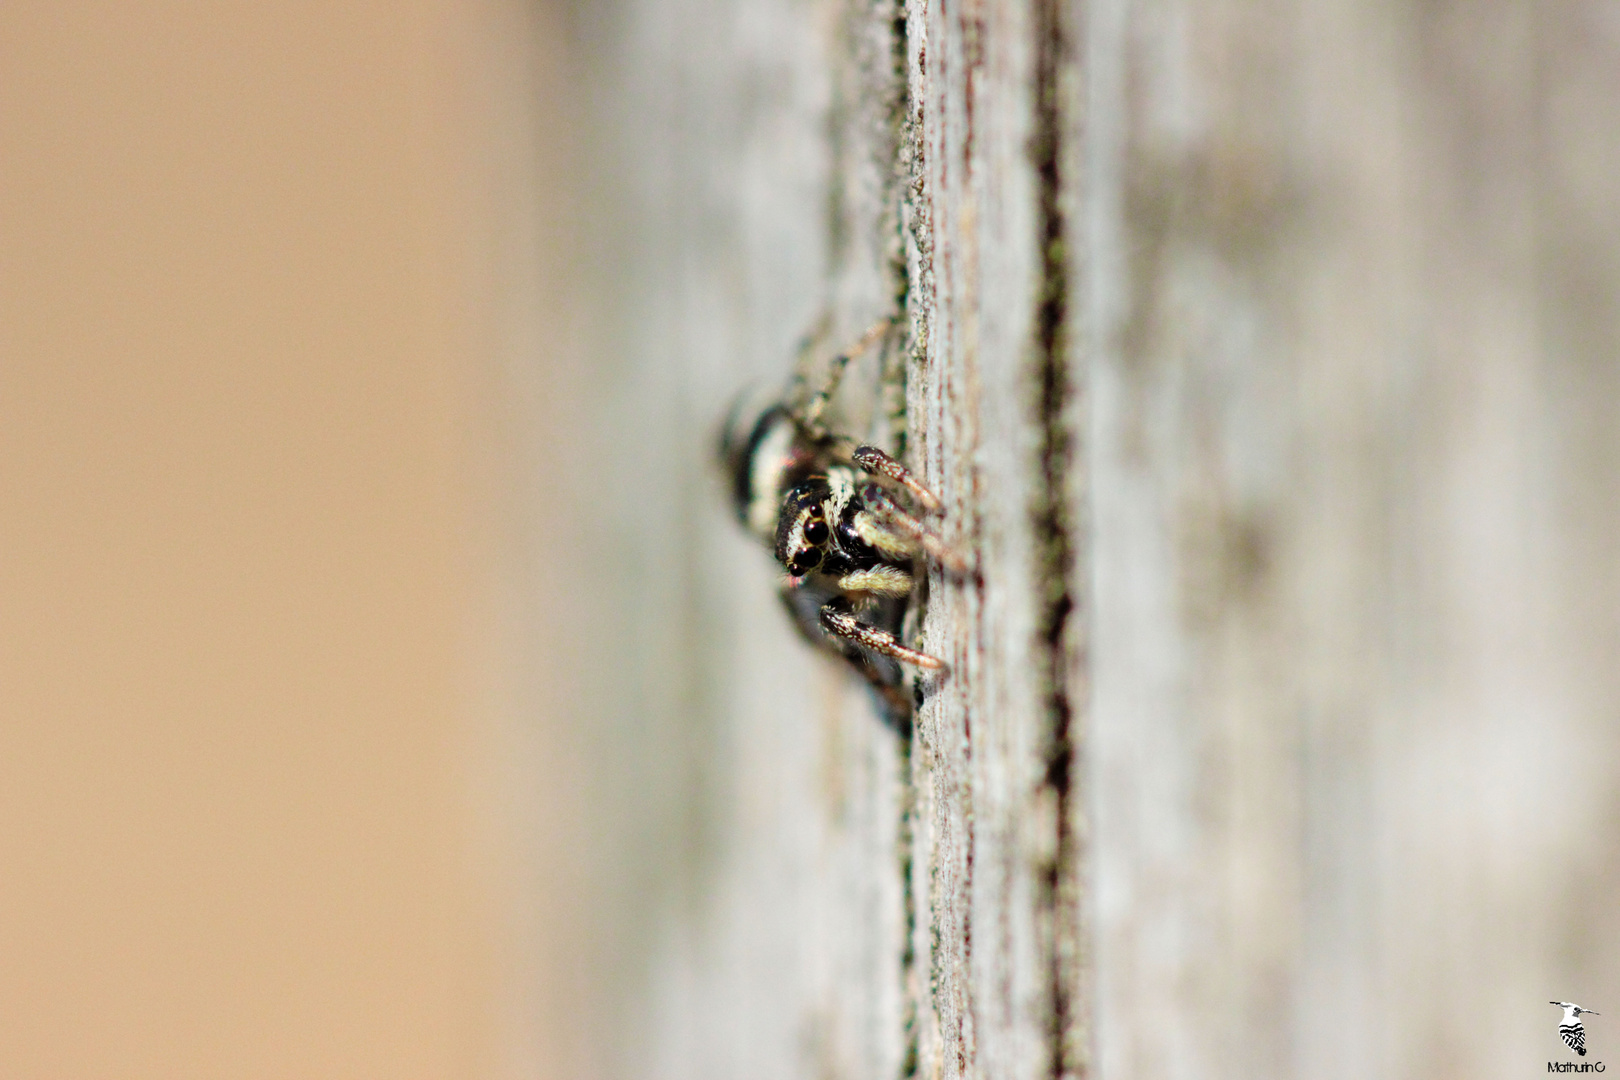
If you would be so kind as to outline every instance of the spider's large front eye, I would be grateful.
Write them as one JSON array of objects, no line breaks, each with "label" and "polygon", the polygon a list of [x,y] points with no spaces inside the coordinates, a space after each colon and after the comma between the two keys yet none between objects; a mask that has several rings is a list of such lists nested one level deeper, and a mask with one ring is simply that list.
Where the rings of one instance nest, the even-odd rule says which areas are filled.
[{"label": "spider's large front eye", "polygon": [[795,576],[803,576],[818,566],[821,560],[819,552],[812,550],[798,552],[790,561],[789,570]]},{"label": "spider's large front eye", "polygon": [[803,535],[808,542],[818,546],[824,543],[829,535],[829,528],[822,519],[813,519],[806,524],[803,531]]}]

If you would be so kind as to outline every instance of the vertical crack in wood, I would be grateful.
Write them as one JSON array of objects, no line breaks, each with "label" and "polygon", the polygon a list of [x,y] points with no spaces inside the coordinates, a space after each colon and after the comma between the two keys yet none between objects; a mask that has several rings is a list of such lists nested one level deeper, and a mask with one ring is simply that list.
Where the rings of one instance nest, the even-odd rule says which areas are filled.
[{"label": "vertical crack in wood", "polygon": [[897,841],[903,910],[901,954],[902,1030],[902,1051],[899,1075],[902,1080],[918,1075],[920,1052],[915,936],[917,921],[916,897],[913,879],[915,856],[915,824],[917,809],[916,787],[913,773],[914,725],[908,725],[900,736],[898,750],[901,790],[899,827]]},{"label": "vertical crack in wood", "polygon": [[1071,681],[1077,602],[1075,591],[1076,535],[1069,494],[1075,450],[1071,434],[1073,385],[1069,362],[1070,268],[1063,186],[1064,136],[1063,82],[1069,60],[1063,0],[1033,0],[1034,124],[1031,151],[1038,187],[1039,278],[1035,325],[1039,478],[1031,508],[1037,566],[1038,641],[1042,702],[1046,722],[1043,785],[1054,806],[1056,836],[1049,857],[1039,869],[1038,921],[1045,924],[1047,1017],[1047,1075],[1055,1079],[1078,1076],[1082,1069],[1078,1027],[1079,944],[1078,839],[1074,825],[1076,689]]},{"label": "vertical crack in wood", "polygon": [[[887,112],[888,128],[892,135],[891,168],[883,201],[890,218],[883,223],[891,238],[888,269],[893,295],[893,311],[905,319],[917,297],[908,245],[909,226],[907,208],[920,158],[910,76],[910,18],[905,0],[890,0],[885,13],[889,29],[890,95]],[[920,1067],[920,1030],[916,935],[918,917],[915,869],[918,798],[914,761],[915,723],[907,723],[899,733],[897,749],[900,791],[896,844],[902,908],[900,966],[901,1016],[900,1079],[916,1078]],[[886,349],[882,379],[885,393],[891,396],[884,406],[896,455],[905,458],[908,445],[906,380],[915,344],[903,350]]]},{"label": "vertical crack in wood", "polygon": [[[960,716],[961,739],[957,795],[960,814],[961,877],[955,895],[950,898],[959,929],[960,967],[952,986],[955,997],[953,1036],[958,1077],[969,1077],[977,1062],[980,1023],[978,987],[974,978],[976,861],[979,850],[979,823],[975,808],[975,714],[972,702],[965,701]],[[983,0],[964,0],[956,19],[961,77],[962,139],[960,149],[942,153],[942,159],[958,158],[966,221],[977,220],[979,151],[978,136],[978,105],[986,64],[986,18]],[[952,230],[960,229],[960,256],[953,300],[965,300],[960,337],[952,348],[961,350],[960,367],[972,373],[978,364],[979,328],[977,307],[982,301],[980,253],[976,226],[967,228],[961,218],[951,222]],[[970,584],[975,619],[982,619],[986,606],[986,582],[979,576]],[[976,471],[971,482],[975,517],[983,512]],[[984,536],[982,521],[972,525],[973,536]],[[943,0],[939,6],[942,19],[948,16]],[[949,71],[940,72],[949,86]],[[970,374],[968,385],[977,380]]]},{"label": "vertical crack in wood", "polygon": [[[924,118],[927,59],[926,5],[924,0],[903,0],[895,17],[893,42],[902,83],[897,129],[899,135],[896,178],[899,183],[900,258],[904,260],[906,291],[900,309],[908,318],[910,344],[905,361],[908,373],[922,370],[929,354],[934,298],[932,222],[929,203]],[[931,1000],[938,980],[933,962],[939,955],[936,925],[929,919],[929,968],[925,974],[918,965],[917,933],[922,925],[918,884],[917,840],[921,809],[918,769],[927,767],[917,757],[919,733],[914,723],[903,749],[906,756],[903,819],[903,860],[906,939],[901,950],[905,997],[902,1014],[904,1044],[901,1069],[902,1079],[918,1076],[921,1070],[925,994]],[[932,895],[932,874],[925,890]]]},{"label": "vertical crack in wood", "polygon": [[[888,104],[888,126],[893,138],[890,172],[884,199],[886,213],[893,216],[883,224],[891,238],[888,270],[893,291],[893,311],[903,320],[908,314],[913,292],[911,268],[908,252],[905,204],[909,188],[911,153],[909,122],[912,107],[909,74],[909,21],[903,2],[888,3],[890,79],[891,93]],[[911,348],[900,350],[886,349],[884,384],[890,399],[884,403],[894,443],[893,453],[904,461],[909,441],[907,417],[906,375]]]},{"label": "vertical crack in wood", "polygon": [[927,64],[926,33],[914,32],[914,26],[922,24],[925,16],[917,0],[906,0],[897,22],[905,35],[898,39],[903,50],[905,111],[901,118],[900,162],[902,183],[902,227],[906,244],[902,244],[902,257],[906,259],[911,340],[908,361],[913,369],[926,361],[929,343],[933,294],[932,269],[932,223],[926,195],[927,183],[924,149],[923,95],[919,91],[924,85]]}]

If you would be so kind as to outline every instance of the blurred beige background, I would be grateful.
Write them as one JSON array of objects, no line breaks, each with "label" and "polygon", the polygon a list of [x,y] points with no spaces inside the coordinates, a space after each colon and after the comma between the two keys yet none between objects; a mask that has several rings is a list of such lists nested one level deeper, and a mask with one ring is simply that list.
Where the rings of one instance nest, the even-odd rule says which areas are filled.
[{"label": "blurred beige background", "polygon": [[[492,381],[502,322],[489,281],[514,166],[493,155],[527,153],[518,180],[539,205],[562,137],[543,6],[422,1],[214,5],[177,2],[23,3],[0,16],[0,1075],[26,1077],[457,1077],[568,1067],[535,1024],[537,925],[566,928],[542,876],[514,861],[496,765],[538,745],[511,733],[512,697],[496,657],[494,579],[504,528],[492,513]],[[561,365],[542,318],[531,318],[527,354]],[[522,281],[542,308],[553,294],[531,258]]]}]

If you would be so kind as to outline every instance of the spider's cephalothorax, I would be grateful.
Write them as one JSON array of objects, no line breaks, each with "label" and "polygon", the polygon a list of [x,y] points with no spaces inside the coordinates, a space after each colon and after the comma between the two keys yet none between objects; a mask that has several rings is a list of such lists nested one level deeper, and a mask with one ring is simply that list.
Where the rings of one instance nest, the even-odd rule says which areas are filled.
[{"label": "spider's cephalothorax", "polygon": [[782,596],[801,631],[814,642],[838,652],[862,672],[883,699],[892,718],[903,721],[910,713],[901,664],[942,671],[944,662],[899,640],[919,558],[927,557],[958,573],[964,562],[919,517],[901,505],[902,492],[925,513],[937,513],[940,503],[899,462],[879,449],[826,432],[818,421],[830,387],[802,410],[779,404],[766,409],[749,429],[730,429],[724,445],[736,513],[747,529],[772,548],[783,569]]}]

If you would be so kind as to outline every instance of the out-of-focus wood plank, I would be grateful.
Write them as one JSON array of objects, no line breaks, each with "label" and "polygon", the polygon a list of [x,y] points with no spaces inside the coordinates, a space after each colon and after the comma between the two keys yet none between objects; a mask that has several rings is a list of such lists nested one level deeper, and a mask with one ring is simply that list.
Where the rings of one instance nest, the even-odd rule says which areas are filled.
[{"label": "out-of-focus wood plank", "polygon": [[1620,348],[1620,175],[1612,167],[1619,144],[1620,30],[1607,4],[1104,3],[1089,5],[1090,310],[1094,339],[1095,748],[1100,1060],[1104,1075],[1521,1076],[1565,1055],[1548,998],[1614,1000],[1613,892],[1616,877],[1615,574]]},{"label": "out-of-focus wood plank", "polygon": [[[667,906],[641,959],[651,973],[641,1029],[626,1041],[627,1075],[709,1078],[898,1076],[905,1050],[903,951],[907,918],[899,843],[907,788],[903,741],[879,720],[864,687],[845,667],[802,643],[774,595],[779,568],[734,522],[715,460],[717,431],[735,397],[753,387],[759,400],[785,389],[800,339],[827,316],[827,354],[893,309],[899,246],[896,108],[904,85],[889,5],[746,2],[628,4],[603,32],[601,131],[610,133],[606,173],[622,178],[624,289],[602,323],[632,372],[622,398],[637,454],[623,482],[638,492],[633,512],[658,525],[635,561],[648,592],[641,652],[655,667],[639,672],[648,706],[627,738],[648,738],[665,750],[662,762],[632,751],[648,775],[667,785],[662,806],[678,823],[664,848],[644,853]],[[869,370],[852,378],[846,397],[855,412],[869,411],[877,392]]]}]

